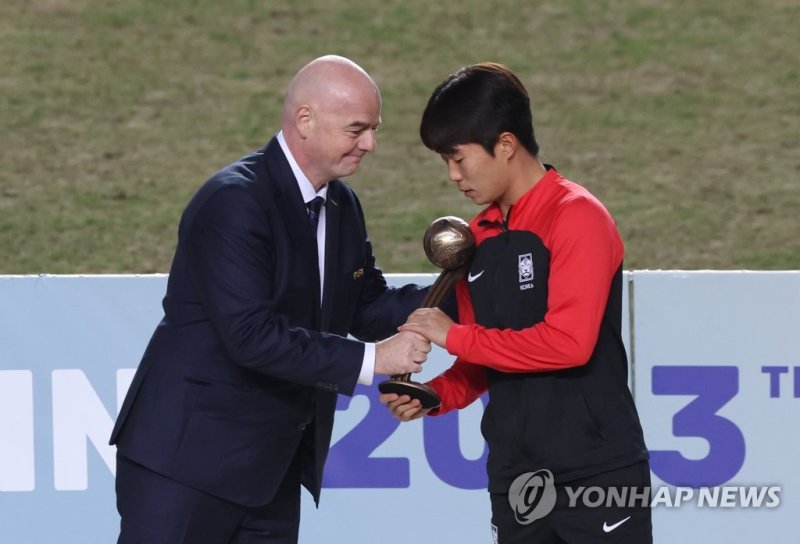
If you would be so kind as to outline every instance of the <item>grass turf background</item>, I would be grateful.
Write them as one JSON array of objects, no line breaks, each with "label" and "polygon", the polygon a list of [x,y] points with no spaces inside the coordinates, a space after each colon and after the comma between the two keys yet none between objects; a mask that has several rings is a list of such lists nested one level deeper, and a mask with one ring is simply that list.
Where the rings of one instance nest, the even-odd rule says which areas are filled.
[{"label": "grass turf background", "polygon": [[800,4],[789,0],[737,2],[657,0],[557,1],[391,0],[372,1],[310,0],[283,2],[188,0],[3,0],[0,15],[0,273],[166,273],[174,250],[179,215],[194,190],[218,168],[263,145],[278,127],[282,93],[293,73],[310,59],[329,52],[348,56],[368,70],[381,86],[384,104],[378,149],[348,181],[362,198],[379,264],[388,272],[435,271],[420,249],[423,230],[435,216],[451,214],[470,219],[479,209],[450,186],[442,162],[418,142],[418,121],[431,90],[448,74],[466,63],[492,59],[510,66],[529,88],[534,106],[534,121],[543,159],[599,196],[615,216],[626,243],[626,268],[705,268],[800,269]]}]

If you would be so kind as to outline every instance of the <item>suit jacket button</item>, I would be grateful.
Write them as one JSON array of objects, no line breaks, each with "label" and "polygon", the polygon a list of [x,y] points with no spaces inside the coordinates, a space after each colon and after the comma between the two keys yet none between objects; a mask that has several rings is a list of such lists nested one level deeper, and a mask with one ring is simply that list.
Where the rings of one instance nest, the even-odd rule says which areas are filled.
[{"label": "suit jacket button", "polygon": [[299,425],[298,426],[298,430],[302,432],[305,430],[306,426],[306,424],[301,424]]}]

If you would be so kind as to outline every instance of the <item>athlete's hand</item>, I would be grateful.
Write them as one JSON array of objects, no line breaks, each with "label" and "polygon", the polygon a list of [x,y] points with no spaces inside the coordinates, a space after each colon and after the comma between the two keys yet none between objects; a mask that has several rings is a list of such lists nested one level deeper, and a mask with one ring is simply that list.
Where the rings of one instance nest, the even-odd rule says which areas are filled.
[{"label": "athlete's hand", "polygon": [[387,393],[380,396],[379,401],[387,406],[391,412],[393,416],[402,421],[409,421],[420,418],[429,413],[431,409],[423,409],[419,400],[413,399],[407,395],[398,395],[394,393]]},{"label": "athlete's hand", "polygon": [[431,342],[445,349],[447,335],[450,327],[454,325],[454,321],[444,312],[438,308],[420,308],[410,314],[405,324],[401,325],[397,330],[404,331],[411,331],[423,336]]}]

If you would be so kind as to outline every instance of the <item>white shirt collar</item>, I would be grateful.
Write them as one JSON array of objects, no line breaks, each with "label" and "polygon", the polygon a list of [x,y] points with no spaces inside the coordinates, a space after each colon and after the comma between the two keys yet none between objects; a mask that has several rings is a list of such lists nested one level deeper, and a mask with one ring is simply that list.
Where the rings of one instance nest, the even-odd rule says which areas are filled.
[{"label": "white shirt collar", "polygon": [[288,147],[282,132],[280,130],[277,135],[277,140],[282,150],[288,161],[302,195],[304,202],[308,203],[317,196],[327,198],[327,184],[321,188],[319,192],[315,192],[314,187],[310,181],[300,168]]}]

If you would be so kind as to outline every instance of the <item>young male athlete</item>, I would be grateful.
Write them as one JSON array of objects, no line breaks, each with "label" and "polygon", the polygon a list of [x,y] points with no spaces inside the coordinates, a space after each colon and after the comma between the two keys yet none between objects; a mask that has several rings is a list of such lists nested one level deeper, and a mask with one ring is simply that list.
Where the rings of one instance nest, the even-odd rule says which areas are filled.
[{"label": "young male athlete", "polygon": [[[456,285],[459,324],[437,308],[418,309],[400,329],[417,332],[457,357],[453,367],[428,383],[443,399],[439,409],[428,411],[407,396],[387,394],[380,397],[396,417],[405,421],[465,407],[488,390],[490,399],[480,427],[490,450],[487,466],[494,538],[498,543],[652,543],[649,503],[650,470],[640,422],[627,383],[627,361],[621,334],[623,244],[612,217],[595,196],[539,160],[528,93],[517,77],[502,64],[482,63],[458,69],[435,89],[423,114],[420,131],[423,144],[443,157],[451,180],[465,196],[485,208],[469,223],[477,248],[467,276]],[[628,493],[635,489],[638,500],[590,508],[580,502],[571,505],[567,489],[582,486]]]}]

